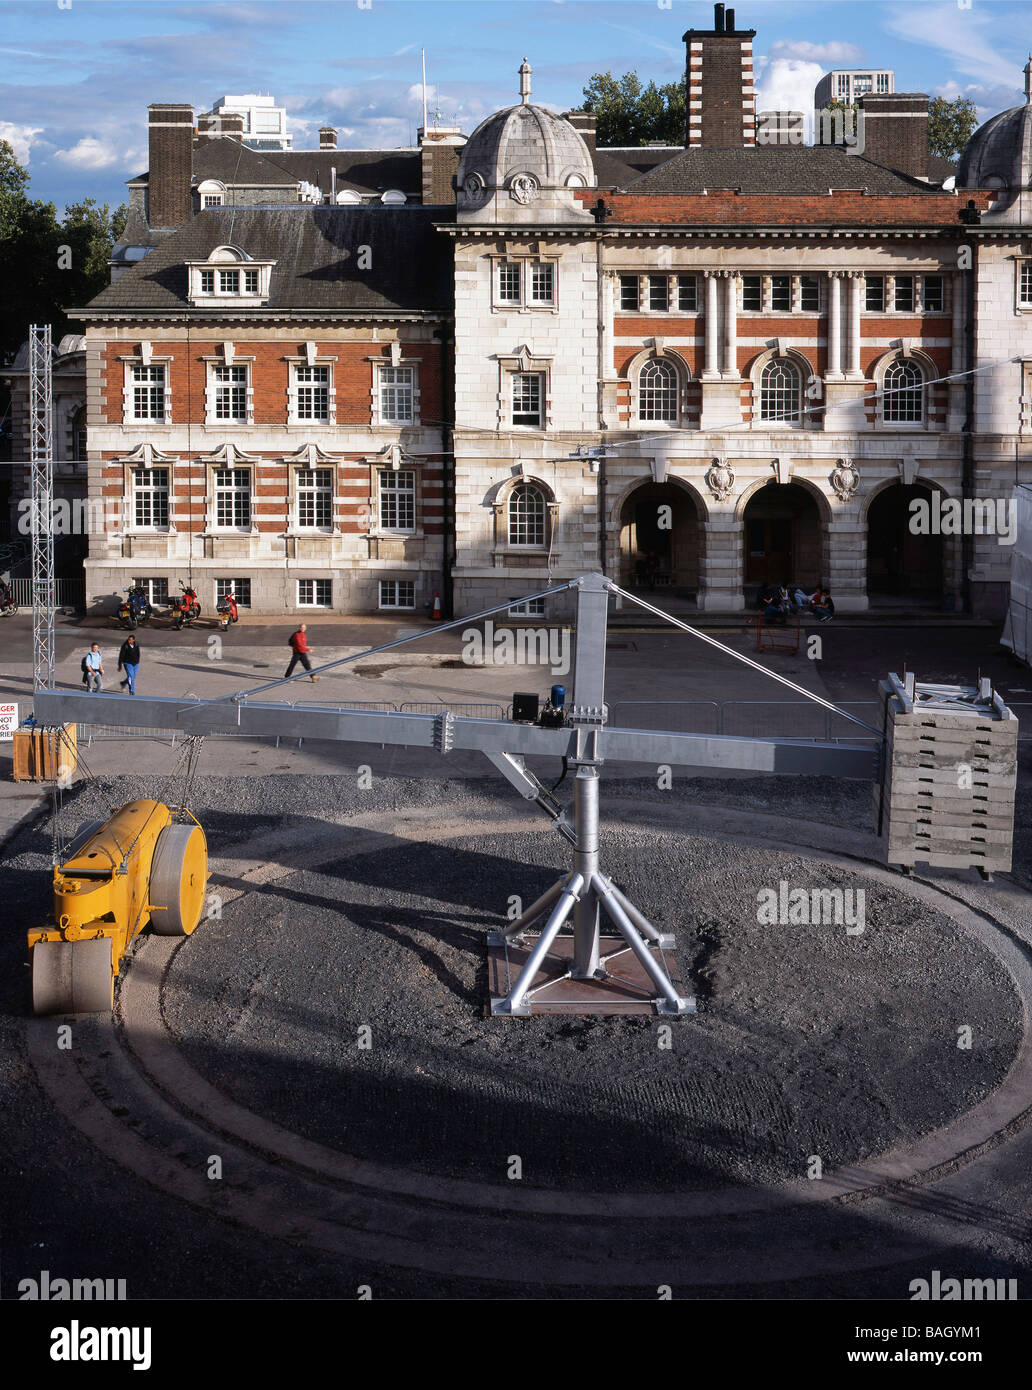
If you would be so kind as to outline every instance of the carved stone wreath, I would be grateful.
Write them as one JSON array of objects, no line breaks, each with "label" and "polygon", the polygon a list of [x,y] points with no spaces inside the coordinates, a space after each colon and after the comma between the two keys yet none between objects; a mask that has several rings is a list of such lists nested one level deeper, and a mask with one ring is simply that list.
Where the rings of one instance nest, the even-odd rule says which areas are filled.
[{"label": "carved stone wreath", "polygon": [[715,499],[722,502],[727,500],[733,490],[736,476],[733,468],[727,460],[714,458],[705,476],[708,487]]},{"label": "carved stone wreath", "polygon": [[860,476],[859,471],[851,458],[839,458],[830,476],[831,485],[841,501],[849,501],[856,492],[860,482]]},{"label": "carved stone wreath", "polygon": [[463,189],[466,200],[471,203],[478,203],[483,199],[485,191],[485,184],[483,178],[478,173],[472,173],[464,180]]},{"label": "carved stone wreath", "polygon": [[510,186],[510,195],[514,201],[525,205],[531,203],[537,198],[540,187],[538,181],[532,174],[516,175],[512,180]]}]

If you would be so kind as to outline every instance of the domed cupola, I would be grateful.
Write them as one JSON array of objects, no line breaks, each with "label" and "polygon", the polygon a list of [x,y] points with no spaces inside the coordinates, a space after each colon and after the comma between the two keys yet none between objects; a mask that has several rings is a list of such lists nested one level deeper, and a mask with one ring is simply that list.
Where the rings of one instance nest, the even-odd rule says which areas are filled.
[{"label": "domed cupola", "polygon": [[521,103],[492,114],[475,129],[463,149],[457,177],[457,214],[461,220],[500,222],[549,222],[563,220],[590,220],[590,214],[574,196],[575,190],[596,186],[592,157],[582,137],[569,121],[529,102],[531,70],[525,58],[520,68]]},{"label": "domed cupola", "polygon": [[996,191],[996,199],[983,216],[983,220],[1022,224],[1032,222],[1032,56],[1024,68],[1026,103],[995,115],[974,133],[960,157],[956,179],[956,188],[984,189]]}]

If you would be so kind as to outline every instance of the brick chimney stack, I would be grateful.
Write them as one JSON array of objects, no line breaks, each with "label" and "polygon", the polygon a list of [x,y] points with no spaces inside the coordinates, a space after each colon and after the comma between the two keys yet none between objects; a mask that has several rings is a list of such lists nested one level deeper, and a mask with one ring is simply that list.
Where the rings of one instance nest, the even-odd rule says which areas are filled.
[{"label": "brick chimney stack", "polygon": [[578,110],[573,110],[565,113],[565,119],[571,123],[581,136],[593,155],[596,149],[597,127],[597,115],[593,112]]},{"label": "brick chimney stack", "polygon": [[888,95],[865,95],[860,100],[863,144],[860,153],[874,162],[919,179],[928,179],[930,161],[929,138],[929,97],[922,93],[896,93]]},{"label": "brick chimney stack", "polygon": [[319,129],[320,144],[319,148],[322,150],[333,150],[337,149],[337,142],[338,134],[336,128],[325,126]]},{"label": "brick chimney stack", "polygon": [[455,205],[455,181],[458,171],[462,148],[467,142],[459,127],[435,127],[428,129],[419,127],[418,138],[421,155],[422,189],[422,201],[424,205]]},{"label": "brick chimney stack", "polygon": [[755,98],[752,45],[756,30],[736,30],[734,10],[716,3],[713,30],[688,30],[682,37],[687,47],[685,148],[719,148],[751,146],[755,144]]},{"label": "brick chimney stack", "polygon": [[192,214],[192,197],[193,107],[186,104],[162,103],[150,105],[148,109],[149,145],[148,222],[151,227],[179,227],[189,222]]}]

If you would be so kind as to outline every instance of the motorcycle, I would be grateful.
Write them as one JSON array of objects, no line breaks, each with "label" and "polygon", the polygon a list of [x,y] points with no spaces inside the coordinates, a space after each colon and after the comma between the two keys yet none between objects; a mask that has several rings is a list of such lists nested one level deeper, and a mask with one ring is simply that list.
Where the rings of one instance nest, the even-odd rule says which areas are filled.
[{"label": "motorcycle", "polygon": [[135,630],[137,626],[137,620],[135,615],[129,597],[121,601],[118,613],[118,620],[123,627],[130,630]]},{"label": "motorcycle", "polygon": [[18,607],[13,601],[13,596],[5,584],[0,587],[0,616],[15,616],[18,612]]},{"label": "motorcycle", "polygon": [[135,588],[129,592],[128,601],[131,613],[138,624],[146,623],[150,618],[153,612],[145,591],[140,588]]},{"label": "motorcycle", "polygon": [[227,630],[230,624],[238,622],[238,613],[237,602],[234,595],[231,593],[219,599],[216,606],[219,617],[219,625],[222,631]]},{"label": "motorcycle", "polygon": [[178,630],[200,617],[201,607],[196,594],[192,587],[187,587],[180,580],[180,587],[183,591],[181,596],[175,600],[172,606],[172,624]]}]

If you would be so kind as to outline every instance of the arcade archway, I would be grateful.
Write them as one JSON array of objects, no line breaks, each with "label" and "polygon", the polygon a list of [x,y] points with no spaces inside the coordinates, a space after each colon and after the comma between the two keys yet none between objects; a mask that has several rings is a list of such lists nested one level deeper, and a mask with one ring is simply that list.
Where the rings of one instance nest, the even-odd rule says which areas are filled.
[{"label": "arcade archway", "polygon": [[643,483],[626,498],[621,509],[620,524],[620,558],[621,582],[629,586],[668,588],[679,596],[695,597],[699,585],[702,532],[699,508],[690,493],[674,484]]},{"label": "arcade archway", "polygon": [[927,602],[941,600],[944,592],[944,549],[942,536],[923,534],[912,529],[912,502],[921,501],[931,504],[933,488],[920,483],[909,484],[893,484],[874,497],[867,512],[867,591],[873,597],[907,597]]},{"label": "arcade archway", "polygon": [[747,501],[743,515],[745,554],[745,581],[747,587],[767,583],[786,584],[790,582],[811,590],[822,582],[822,530],[820,513],[815,496],[798,483],[778,484],[772,482],[758,489]]}]

